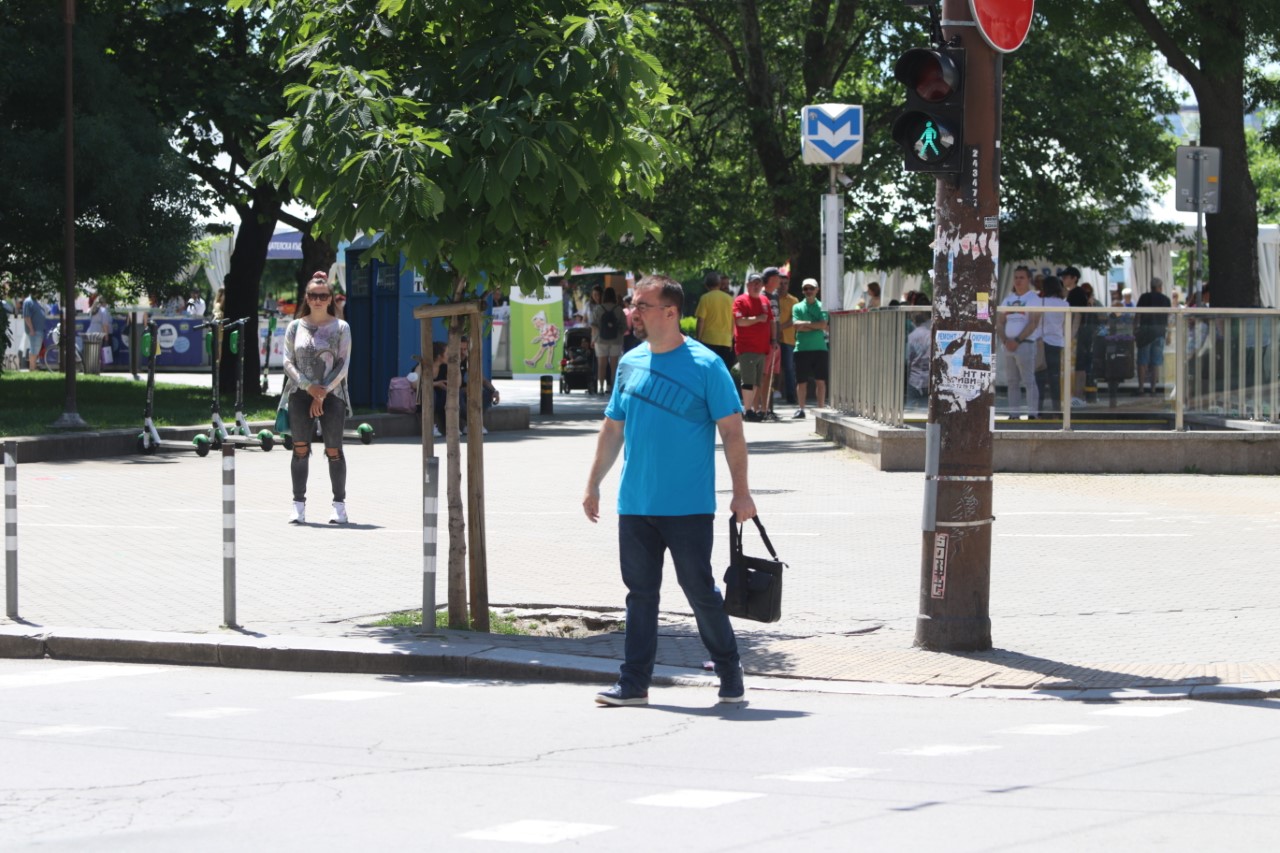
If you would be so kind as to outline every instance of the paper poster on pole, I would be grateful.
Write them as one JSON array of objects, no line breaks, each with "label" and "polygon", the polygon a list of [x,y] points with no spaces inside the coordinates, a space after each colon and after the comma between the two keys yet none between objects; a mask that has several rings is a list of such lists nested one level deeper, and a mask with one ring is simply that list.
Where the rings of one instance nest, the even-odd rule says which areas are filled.
[{"label": "paper poster on pole", "polygon": [[965,411],[969,404],[991,388],[994,378],[992,367],[992,333],[946,330],[936,330],[934,336],[935,368],[939,373],[938,390],[938,400],[954,411]]},{"label": "paper poster on pole", "polygon": [[514,289],[510,296],[510,316],[507,331],[510,343],[511,370],[513,378],[531,378],[550,373],[559,373],[563,344],[563,313],[562,290],[561,286],[548,286],[543,289],[543,297],[523,294]]}]

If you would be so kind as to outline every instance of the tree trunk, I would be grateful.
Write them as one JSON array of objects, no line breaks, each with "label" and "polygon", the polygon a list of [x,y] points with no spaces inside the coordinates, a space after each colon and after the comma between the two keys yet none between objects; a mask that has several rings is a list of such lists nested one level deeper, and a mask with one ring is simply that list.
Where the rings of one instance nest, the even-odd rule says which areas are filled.
[{"label": "tree trunk", "polygon": [[[298,292],[296,304],[301,305],[307,283],[315,272],[320,271],[328,273],[336,260],[336,250],[326,239],[313,237],[308,228],[302,228],[301,246],[303,255],[297,275]],[[331,286],[336,283],[331,281]]]},{"label": "tree trunk", "polygon": [[1241,76],[1229,79],[1217,78],[1208,81],[1209,91],[1196,90],[1201,120],[1201,145],[1221,148],[1220,194],[1219,213],[1205,215],[1208,244],[1208,267],[1211,283],[1211,306],[1216,307],[1256,307],[1260,305],[1260,285],[1259,281],[1257,191],[1251,176],[1242,117],[1244,113],[1243,72],[1241,67]]},{"label": "tree trunk", "polygon": [[[252,388],[260,369],[257,324],[261,277],[265,264],[268,245],[273,234],[281,202],[273,187],[256,188],[249,204],[237,206],[241,224],[230,261],[230,269],[225,286],[224,316],[228,319],[250,318],[243,329],[240,367],[246,378],[246,387]],[[222,370],[220,377],[220,392],[233,395],[237,384],[234,370]],[[224,364],[230,364],[228,346],[229,342],[224,340]]]},{"label": "tree trunk", "polygon": [[449,541],[448,562],[448,601],[449,627],[457,629],[468,628],[468,617],[466,587],[466,545],[461,488],[461,468],[459,438],[460,364],[460,348],[463,320],[456,316],[449,319],[446,356],[447,362],[447,386],[445,412],[446,419],[447,495]]}]

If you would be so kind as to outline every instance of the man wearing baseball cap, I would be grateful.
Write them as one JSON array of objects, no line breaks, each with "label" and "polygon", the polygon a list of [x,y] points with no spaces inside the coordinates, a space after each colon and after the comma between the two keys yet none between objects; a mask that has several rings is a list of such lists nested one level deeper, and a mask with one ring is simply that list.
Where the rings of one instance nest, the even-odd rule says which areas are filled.
[{"label": "man wearing baseball cap", "polygon": [[812,278],[805,278],[802,283],[803,299],[792,308],[792,319],[796,333],[795,364],[797,383],[797,396],[799,407],[793,417],[797,419],[804,419],[809,380],[813,380],[818,409],[825,407],[825,396],[828,373],[828,346],[826,338],[829,316],[818,299],[818,282]]},{"label": "man wearing baseball cap", "polygon": [[753,406],[756,395],[756,387],[763,383],[766,360],[776,343],[776,322],[769,299],[762,295],[764,281],[761,275],[753,274],[748,278],[746,292],[734,298],[733,311],[736,333],[735,346],[742,385],[744,417],[748,421],[759,421],[763,418]]}]

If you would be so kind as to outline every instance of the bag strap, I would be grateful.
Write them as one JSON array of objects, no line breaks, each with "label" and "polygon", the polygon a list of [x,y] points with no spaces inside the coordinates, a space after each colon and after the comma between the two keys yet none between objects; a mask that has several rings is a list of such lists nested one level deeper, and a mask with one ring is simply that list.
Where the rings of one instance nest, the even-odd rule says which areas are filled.
[{"label": "bag strap", "polygon": [[[731,515],[729,519],[731,553],[737,557],[743,554],[743,543],[742,530],[744,526],[737,523],[735,516]],[[778,561],[778,556],[758,516],[753,516],[752,518],[765,546],[773,559]]]}]

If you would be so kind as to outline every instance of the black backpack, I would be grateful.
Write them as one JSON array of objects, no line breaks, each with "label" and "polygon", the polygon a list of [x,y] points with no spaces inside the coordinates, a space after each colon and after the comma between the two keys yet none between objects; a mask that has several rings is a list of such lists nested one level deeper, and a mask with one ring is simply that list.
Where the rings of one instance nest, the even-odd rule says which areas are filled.
[{"label": "black backpack", "polygon": [[617,307],[610,307],[603,310],[600,319],[598,337],[602,340],[613,340],[618,338],[620,329],[620,322],[617,316]]}]

